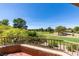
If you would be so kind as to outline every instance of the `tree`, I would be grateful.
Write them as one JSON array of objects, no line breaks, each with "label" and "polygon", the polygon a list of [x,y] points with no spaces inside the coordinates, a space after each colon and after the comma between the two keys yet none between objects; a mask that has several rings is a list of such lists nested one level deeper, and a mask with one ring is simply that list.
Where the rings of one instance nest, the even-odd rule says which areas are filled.
[{"label": "tree", "polygon": [[53,31],[55,30],[50,27],[48,27],[47,30],[49,32],[55,32]]},{"label": "tree", "polygon": [[71,33],[73,32],[73,29],[71,28],[67,28],[66,32]]},{"label": "tree", "polygon": [[2,21],[0,21],[0,26],[2,23]]},{"label": "tree", "polygon": [[43,31],[43,28],[40,28],[39,31]]},{"label": "tree", "polygon": [[58,35],[65,35],[63,34],[66,30],[67,29],[63,26],[58,26],[58,28],[57,26],[55,30],[58,32]]},{"label": "tree", "polygon": [[8,25],[9,24],[9,20],[7,19],[3,19],[0,23],[4,25]]},{"label": "tree", "polygon": [[14,25],[13,23],[14,28],[27,28],[26,23],[26,21],[21,18],[16,18],[18,19],[14,19],[13,21]]},{"label": "tree", "polygon": [[77,25],[75,28],[74,26],[74,30],[77,34],[79,31],[79,27]]},{"label": "tree", "polygon": [[72,33],[72,36],[74,36],[74,30],[72,28],[68,28],[67,31],[68,33]]},{"label": "tree", "polygon": [[28,36],[35,37],[37,36],[37,33],[34,31],[29,31],[28,34]]}]

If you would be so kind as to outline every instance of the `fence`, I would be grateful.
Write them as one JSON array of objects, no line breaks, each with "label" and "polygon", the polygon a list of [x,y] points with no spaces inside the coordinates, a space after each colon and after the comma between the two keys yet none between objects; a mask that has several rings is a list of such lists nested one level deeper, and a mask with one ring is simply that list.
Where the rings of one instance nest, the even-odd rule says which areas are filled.
[{"label": "fence", "polygon": [[43,47],[52,49],[59,50],[71,55],[78,56],[79,56],[79,44],[77,43],[75,43],[71,42],[73,43],[67,42],[62,41],[64,40],[51,39],[46,39],[42,38],[44,39],[41,38],[29,37],[28,37],[0,37],[0,45],[2,46],[3,44],[3,46],[15,44],[30,44]]}]

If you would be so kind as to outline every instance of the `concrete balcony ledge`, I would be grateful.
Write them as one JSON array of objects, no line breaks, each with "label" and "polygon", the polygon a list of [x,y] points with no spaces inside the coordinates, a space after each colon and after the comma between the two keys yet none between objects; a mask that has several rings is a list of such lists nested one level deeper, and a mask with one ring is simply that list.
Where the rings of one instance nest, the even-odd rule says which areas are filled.
[{"label": "concrete balcony ledge", "polygon": [[27,44],[21,44],[19,45],[12,45],[0,46],[0,53],[5,54],[9,54],[19,52],[23,52],[28,54],[32,56],[71,56],[61,51],[48,49],[47,48],[39,47]]},{"label": "concrete balcony ledge", "polygon": [[36,50],[40,50],[38,51],[45,52],[51,54],[56,54],[62,56],[70,56],[70,55],[61,51],[48,49],[47,48],[39,47],[31,45],[25,44],[21,44],[21,46],[30,48]]}]

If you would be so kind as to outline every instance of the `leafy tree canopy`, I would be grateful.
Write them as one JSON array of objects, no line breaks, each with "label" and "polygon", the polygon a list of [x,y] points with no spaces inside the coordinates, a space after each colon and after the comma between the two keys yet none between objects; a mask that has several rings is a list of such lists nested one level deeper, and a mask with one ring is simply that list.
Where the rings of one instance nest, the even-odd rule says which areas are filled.
[{"label": "leafy tree canopy", "polygon": [[58,28],[57,26],[55,30],[58,32],[62,32],[66,31],[66,27],[62,26],[58,26]]},{"label": "leafy tree canopy", "polygon": [[13,21],[14,25],[13,23],[14,28],[27,28],[26,23],[26,21],[25,20],[21,18],[16,18],[18,19],[14,19]]},{"label": "leafy tree canopy", "polygon": [[1,23],[4,25],[9,25],[9,20],[7,19],[4,19],[1,21],[0,22]]},{"label": "leafy tree canopy", "polygon": [[77,25],[75,28],[74,26],[74,31],[77,32],[79,31],[79,27]]}]

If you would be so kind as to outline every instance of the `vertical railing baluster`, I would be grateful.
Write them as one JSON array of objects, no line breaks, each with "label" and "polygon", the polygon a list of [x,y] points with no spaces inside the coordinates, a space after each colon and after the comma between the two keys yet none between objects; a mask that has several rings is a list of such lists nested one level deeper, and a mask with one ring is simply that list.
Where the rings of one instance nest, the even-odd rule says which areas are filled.
[{"label": "vertical railing baluster", "polygon": [[60,51],[61,49],[61,40],[60,42]]},{"label": "vertical railing baluster", "polygon": [[19,37],[18,42],[18,44],[22,43],[20,42],[22,38],[22,36],[19,36],[17,38]]},{"label": "vertical railing baluster", "polygon": [[65,51],[66,45],[65,47],[65,42],[63,40],[63,51]]},{"label": "vertical railing baluster", "polygon": [[46,46],[48,46],[48,40],[46,40]]},{"label": "vertical railing baluster", "polygon": [[56,49],[55,46],[56,40],[54,40],[54,49]]},{"label": "vertical railing baluster", "polygon": [[0,35],[0,45],[2,45],[2,39]]},{"label": "vertical railing baluster", "polygon": [[59,47],[59,41],[57,39],[57,46],[58,44],[57,51]]},{"label": "vertical railing baluster", "polygon": [[46,45],[48,48],[48,40],[46,40]]},{"label": "vertical railing baluster", "polygon": [[73,47],[72,49],[73,45],[71,44],[70,43],[71,49],[71,55],[73,55]]},{"label": "vertical railing baluster", "polygon": [[4,38],[4,46],[5,44],[5,36]]},{"label": "vertical railing baluster", "polygon": [[52,47],[52,39],[50,40],[51,42],[51,49]]},{"label": "vertical railing baluster", "polygon": [[76,46],[78,46],[77,49],[77,55],[78,57],[79,49],[79,44]]},{"label": "vertical railing baluster", "polygon": [[1,35],[0,37],[0,47],[1,45]]},{"label": "vertical railing baluster", "polygon": [[58,40],[56,40],[56,45],[57,45],[56,49],[58,49]]},{"label": "vertical railing baluster", "polygon": [[6,39],[5,38],[6,45],[8,45],[7,42],[7,37],[5,37]]},{"label": "vertical railing baluster", "polygon": [[2,41],[2,45],[4,45],[4,39],[5,38],[1,37]]},{"label": "vertical railing baluster", "polygon": [[60,51],[61,49],[61,41],[59,41],[60,43]]},{"label": "vertical railing baluster", "polygon": [[66,41],[65,44],[65,52],[67,52],[68,43]]},{"label": "vertical railing baluster", "polygon": [[21,37],[19,41],[21,43],[19,44],[23,44],[24,37]]},{"label": "vertical railing baluster", "polygon": [[50,48],[52,48],[52,42],[50,38]]}]

